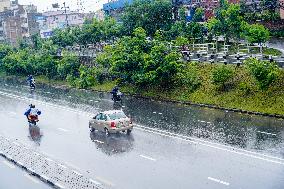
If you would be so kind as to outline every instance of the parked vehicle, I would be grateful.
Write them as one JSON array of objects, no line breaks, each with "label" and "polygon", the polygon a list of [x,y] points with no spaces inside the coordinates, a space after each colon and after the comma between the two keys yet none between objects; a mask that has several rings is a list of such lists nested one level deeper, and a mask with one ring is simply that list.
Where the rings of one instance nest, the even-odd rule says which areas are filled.
[{"label": "parked vehicle", "polygon": [[125,113],[121,110],[109,110],[111,111],[106,111],[98,113],[98,114],[89,121],[89,127],[92,133],[93,132],[96,130],[105,132],[106,135],[109,135],[111,133],[117,133],[121,131],[124,132],[126,131],[128,135],[129,134],[130,134],[133,128],[133,125],[131,119],[125,115]]}]

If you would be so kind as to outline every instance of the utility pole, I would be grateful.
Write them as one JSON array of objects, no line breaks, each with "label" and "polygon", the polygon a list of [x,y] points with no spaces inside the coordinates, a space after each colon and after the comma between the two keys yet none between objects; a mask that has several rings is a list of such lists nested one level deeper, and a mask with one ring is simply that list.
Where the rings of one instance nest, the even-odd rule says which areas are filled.
[{"label": "utility pole", "polygon": [[172,8],[173,18],[175,22],[178,18],[178,0],[172,0]]},{"label": "utility pole", "polygon": [[69,7],[66,7],[66,3],[64,1],[63,5],[65,5],[60,9],[64,9],[64,13],[66,17],[65,19],[66,23],[66,26],[69,27],[68,18],[67,9],[69,9]]}]

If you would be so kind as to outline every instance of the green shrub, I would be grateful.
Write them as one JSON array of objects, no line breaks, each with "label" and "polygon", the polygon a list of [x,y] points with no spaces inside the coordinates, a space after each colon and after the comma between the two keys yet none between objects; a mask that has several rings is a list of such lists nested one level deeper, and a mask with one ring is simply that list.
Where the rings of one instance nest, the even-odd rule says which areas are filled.
[{"label": "green shrub", "polygon": [[251,92],[252,91],[250,85],[248,83],[244,82],[240,82],[238,86],[239,90],[245,95],[249,95]]},{"label": "green shrub", "polygon": [[73,76],[77,76],[79,75],[79,71],[80,63],[78,57],[77,57],[74,55],[68,53],[64,53],[62,58],[59,62],[57,68],[58,75],[60,79],[66,79],[67,75],[69,74]]},{"label": "green shrub", "polygon": [[3,61],[3,69],[9,74],[16,74],[25,75],[29,74],[31,70],[28,70],[27,66],[28,64],[27,59],[28,61],[28,54],[26,51],[22,50],[17,52],[11,53],[4,57],[2,61]]},{"label": "green shrub", "polygon": [[227,66],[223,65],[222,66],[218,66],[213,69],[211,77],[212,81],[213,84],[217,86],[220,90],[222,90],[226,89],[227,84],[229,84],[232,79],[234,75],[234,73],[233,69]]},{"label": "green shrub", "polygon": [[252,75],[257,81],[258,85],[261,90],[265,90],[266,89],[275,81],[276,81],[279,75],[279,68],[274,62],[264,61],[258,60],[254,58],[252,58],[245,61],[245,64],[249,71]]},{"label": "green shrub", "polygon": [[193,62],[189,64],[184,68],[186,69],[182,69],[182,71],[177,74],[176,81],[177,86],[183,86],[187,88],[192,92],[198,89],[201,84],[201,79],[198,73],[198,70],[197,63]]}]

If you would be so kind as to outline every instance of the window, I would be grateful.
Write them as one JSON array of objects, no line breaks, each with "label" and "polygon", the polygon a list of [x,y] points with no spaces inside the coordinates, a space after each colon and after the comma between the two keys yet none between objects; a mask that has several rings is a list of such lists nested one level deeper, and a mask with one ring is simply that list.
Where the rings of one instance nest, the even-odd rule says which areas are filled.
[{"label": "window", "polygon": [[110,114],[108,115],[111,120],[121,119],[122,118],[126,118],[127,116],[122,112],[115,112],[117,113]]},{"label": "window", "polygon": [[107,116],[104,114],[101,113],[99,114],[94,118],[97,120],[107,120]]}]

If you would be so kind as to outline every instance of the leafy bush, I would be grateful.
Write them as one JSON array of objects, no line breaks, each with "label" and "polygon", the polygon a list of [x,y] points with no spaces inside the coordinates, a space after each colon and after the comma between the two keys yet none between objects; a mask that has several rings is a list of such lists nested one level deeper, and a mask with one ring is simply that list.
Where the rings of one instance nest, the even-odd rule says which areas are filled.
[{"label": "leafy bush", "polygon": [[60,79],[66,79],[67,75],[76,76],[74,77],[79,76],[79,71],[80,63],[78,57],[77,57],[74,55],[68,53],[64,53],[62,59],[58,61],[57,71]]},{"label": "leafy bush", "polygon": [[182,71],[177,74],[176,81],[177,86],[183,86],[187,88],[192,92],[199,88],[199,87],[201,84],[201,79],[198,73],[198,68],[197,63],[193,62],[189,64],[184,68],[186,69],[182,69]]},{"label": "leafy bush", "polygon": [[251,88],[249,84],[245,82],[240,82],[238,87],[241,92],[245,95],[249,95],[251,92]]},{"label": "leafy bush", "polygon": [[12,53],[13,50],[11,46],[3,44],[0,44],[0,65],[2,62],[3,58],[5,58],[5,56],[6,56],[11,53]]},{"label": "leafy bush", "polygon": [[12,74],[19,74],[26,75],[28,74],[30,70],[27,69],[28,62],[27,64],[28,57],[28,53],[24,50],[20,50],[20,51],[8,54],[8,55],[4,57],[2,61],[3,61],[3,68],[7,73]]},{"label": "leafy bush", "polygon": [[246,66],[252,75],[257,81],[258,85],[261,90],[265,90],[266,89],[278,78],[279,74],[279,68],[274,62],[264,61],[258,60],[254,58],[252,58],[247,60],[246,59],[245,64]]},{"label": "leafy bush", "polygon": [[222,90],[226,89],[226,85],[231,81],[234,75],[234,71],[229,67],[224,65],[220,66],[218,66],[213,69],[212,74],[212,83],[216,85],[221,90]]}]

